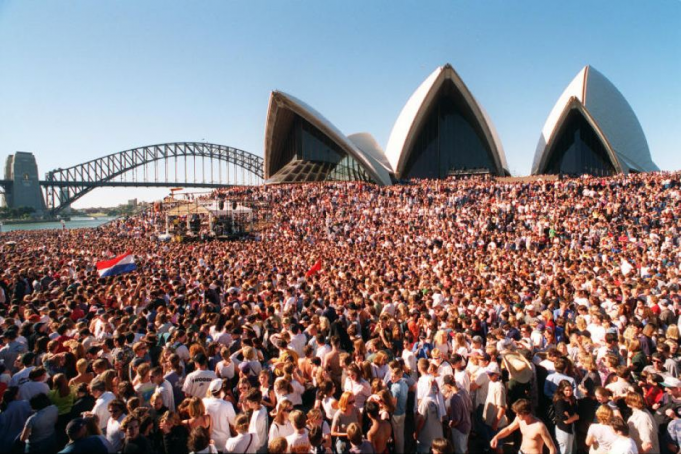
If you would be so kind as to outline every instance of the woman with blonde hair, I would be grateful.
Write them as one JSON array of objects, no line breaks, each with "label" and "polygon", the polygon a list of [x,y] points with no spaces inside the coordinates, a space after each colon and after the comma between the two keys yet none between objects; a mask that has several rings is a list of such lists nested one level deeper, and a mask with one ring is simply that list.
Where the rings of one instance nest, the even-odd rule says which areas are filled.
[{"label": "woman with blonde hair", "polygon": [[371,365],[371,376],[378,379],[383,380],[388,370],[387,359],[388,361],[388,355],[384,351],[380,351],[375,355]]},{"label": "woman with blonde hair", "polygon": [[625,404],[632,410],[632,414],[629,418],[627,422],[630,428],[636,430],[631,430],[631,437],[635,442],[640,453],[660,453],[660,448],[658,436],[657,425],[653,417],[646,408],[644,399],[642,395],[634,392],[629,392],[625,397]]},{"label": "woman with blonde hair", "polygon": [[231,355],[230,350],[226,347],[222,347],[220,351],[220,356],[222,359],[216,364],[215,371],[216,375],[220,378],[231,380],[235,375],[235,364],[231,359]]},{"label": "woman with blonde hair", "polygon": [[176,412],[167,411],[161,418],[159,422],[159,428],[162,433],[163,445],[166,453],[176,452],[177,447],[187,446],[189,435],[189,431],[186,426],[182,422],[180,417]]},{"label": "woman with blonde hair", "polygon": [[328,421],[331,421],[338,410],[338,401],[334,398],[335,388],[334,382],[328,379],[321,383],[315,403],[315,408],[319,408],[323,410],[325,417]]},{"label": "woman with blonde hair", "polygon": [[668,339],[671,339],[678,342],[679,340],[680,335],[679,331],[679,327],[677,324],[673,324],[668,326],[665,337]]},{"label": "woman with blonde hair", "polygon": [[115,394],[119,380],[117,373],[113,369],[108,369],[100,375],[99,379],[105,383],[105,390]]},{"label": "woman with blonde hair", "polygon": [[88,362],[85,358],[77,359],[76,366],[77,375],[69,381],[69,386],[74,386],[80,383],[84,383],[89,384],[93,380],[94,376],[92,373],[87,371]]},{"label": "woman with blonde hair", "polygon": [[225,447],[224,452],[229,453],[241,453],[252,454],[256,452],[256,442],[254,433],[249,433],[249,420],[248,416],[244,414],[240,414],[235,421],[235,427],[237,434],[236,436],[228,439]]},{"label": "woman with blonde hair", "polygon": [[283,368],[283,376],[276,379],[274,383],[275,389],[275,397],[277,394],[277,384],[283,380],[286,380],[290,386],[291,391],[287,393],[287,398],[293,403],[294,407],[299,407],[302,403],[302,396],[305,391],[305,387],[301,384],[302,378],[300,378],[297,370],[294,364],[288,363]]},{"label": "woman with blonde hair", "polygon": [[331,448],[331,433],[329,424],[324,420],[323,415],[321,410],[316,408],[309,411],[307,417],[307,427],[310,431],[314,426],[321,427],[321,429],[323,440],[323,445],[325,449],[330,450]]},{"label": "woman with blonde hair", "polygon": [[596,418],[598,422],[590,425],[587,434],[585,443],[589,448],[589,454],[610,454],[612,444],[616,441],[617,437],[610,423],[614,415],[613,411],[608,405],[601,405],[596,411]]},{"label": "woman with blonde hair", "polygon": [[355,396],[350,392],[346,391],[342,395],[339,401],[339,409],[334,416],[331,426],[331,436],[336,438],[336,446],[337,452],[345,452],[349,447],[347,438],[348,436],[347,431],[349,426],[353,423],[361,425],[361,415],[355,404]]},{"label": "woman with blonde hair", "polygon": [[65,428],[71,418],[71,413],[75,400],[75,389],[69,387],[67,378],[63,373],[58,373],[53,378],[53,383],[52,390],[49,391],[48,396],[50,400],[58,409],[58,418],[56,428],[58,440],[66,443],[65,434]]},{"label": "woman with blonde hair", "polygon": [[[244,346],[241,351],[243,356],[243,362],[247,363],[249,367],[247,368],[250,370],[249,375],[252,376],[257,376],[262,370],[262,365],[258,359],[258,355],[256,349],[250,346]],[[237,352],[235,355],[232,355],[232,359],[239,367],[240,363],[236,359]]]},{"label": "woman with blonde hair", "polygon": [[455,335],[454,340],[453,351],[458,354],[466,358],[468,357],[470,350],[470,345],[467,343],[466,338],[464,333],[460,332]]},{"label": "woman with blonde hair", "polygon": [[451,349],[448,340],[448,336],[445,330],[438,330],[434,337],[434,347],[438,349],[441,353],[447,356]]},{"label": "woman with blonde hair", "polygon": [[278,404],[285,400],[292,401],[292,396],[294,392],[293,387],[288,379],[281,377],[275,380],[274,389],[274,393]]},{"label": "woman with blonde hair", "polygon": [[205,427],[210,433],[212,429],[212,421],[211,416],[206,414],[205,407],[202,400],[197,397],[190,397],[186,408],[189,418],[183,421],[183,422],[190,432],[196,427]]},{"label": "woman with blonde hair", "polygon": [[294,429],[289,419],[290,414],[293,409],[293,405],[290,400],[283,399],[277,406],[269,431],[269,440],[272,440],[278,437],[286,437],[294,433]]}]

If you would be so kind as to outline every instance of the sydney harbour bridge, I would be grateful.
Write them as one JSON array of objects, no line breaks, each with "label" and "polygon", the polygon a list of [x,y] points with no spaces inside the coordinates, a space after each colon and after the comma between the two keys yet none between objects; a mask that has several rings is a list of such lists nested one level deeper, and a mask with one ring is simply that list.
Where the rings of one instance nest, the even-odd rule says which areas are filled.
[{"label": "sydney harbour bridge", "polygon": [[34,208],[38,213],[56,214],[96,188],[109,187],[159,187],[214,188],[241,185],[257,185],[263,183],[263,158],[245,151],[227,146],[202,142],[175,142],[139,147],[111,154],[66,168],[60,168],[46,172],[44,178],[39,178],[36,159],[32,153],[18,152],[7,157],[3,179],[0,181],[6,205],[13,208],[22,206]]}]

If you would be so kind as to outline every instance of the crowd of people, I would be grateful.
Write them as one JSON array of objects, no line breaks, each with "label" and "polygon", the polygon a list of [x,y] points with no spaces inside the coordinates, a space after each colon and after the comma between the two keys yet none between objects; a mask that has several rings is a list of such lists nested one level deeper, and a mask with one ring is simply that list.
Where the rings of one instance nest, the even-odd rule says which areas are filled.
[{"label": "crowd of people", "polygon": [[[474,178],[448,181],[418,181],[388,187],[352,182],[222,189],[213,195],[245,197],[268,208],[258,237],[232,242],[161,243],[156,238],[164,221],[153,211],[94,229],[8,232],[0,235],[0,452],[185,454],[190,453],[465,453],[488,452],[625,454],[678,453],[681,445],[681,361],[679,327],[681,308],[681,173],[654,173],[556,180],[512,181]],[[99,277],[95,263],[126,252],[134,254],[138,269],[115,277]]]}]

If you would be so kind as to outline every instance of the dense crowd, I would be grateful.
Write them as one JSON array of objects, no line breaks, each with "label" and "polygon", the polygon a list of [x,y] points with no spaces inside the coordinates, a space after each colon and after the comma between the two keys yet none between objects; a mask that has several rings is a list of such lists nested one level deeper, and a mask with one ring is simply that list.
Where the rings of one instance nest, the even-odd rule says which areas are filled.
[{"label": "dense crowd", "polygon": [[[421,181],[387,187],[358,183],[309,184],[219,190],[219,196],[240,195],[268,209],[257,238],[231,242],[161,243],[156,238],[164,222],[156,212],[92,229],[2,233],[0,249],[0,452],[184,454],[190,452],[263,453],[461,453],[482,451],[536,453],[678,453],[681,445],[681,356],[679,352],[681,173],[656,173],[623,176],[516,182],[487,180]],[[137,271],[100,279],[95,264],[128,251],[136,256]]]}]

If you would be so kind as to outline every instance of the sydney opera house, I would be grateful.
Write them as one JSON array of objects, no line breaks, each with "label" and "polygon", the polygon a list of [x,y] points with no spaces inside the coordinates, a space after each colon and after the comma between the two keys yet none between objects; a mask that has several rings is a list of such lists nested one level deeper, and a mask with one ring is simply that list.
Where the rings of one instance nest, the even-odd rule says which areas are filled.
[{"label": "sydney opera house", "polygon": [[[451,65],[447,64],[432,72],[409,98],[396,120],[384,151],[369,133],[360,133],[347,136],[316,110],[296,97],[276,90],[270,94],[265,133],[264,172],[268,184],[319,181],[364,181],[384,185],[415,178],[441,179],[456,175],[487,174],[497,176],[509,175],[504,149],[491,119]],[[652,160],[643,131],[631,107],[611,82],[592,67],[586,66],[567,87],[552,110],[543,128],[532,168],[532,174],[607,175],[617,173],[658,171]]]}]

